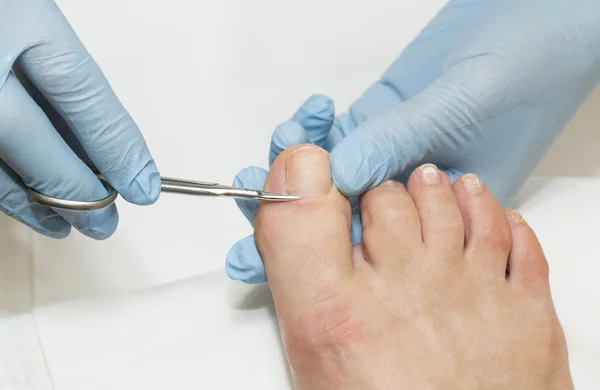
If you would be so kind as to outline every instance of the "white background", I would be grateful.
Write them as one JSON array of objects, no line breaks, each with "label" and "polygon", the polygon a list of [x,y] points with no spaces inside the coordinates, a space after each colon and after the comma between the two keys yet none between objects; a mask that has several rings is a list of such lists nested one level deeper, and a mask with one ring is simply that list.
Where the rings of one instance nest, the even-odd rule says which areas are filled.
[{"label": "white background", "polygon": [[[265,166],[271,132],[278,123],[287,120],[305,98],[314,93],[324,93],[334,97],[338,112],[343,111],[377,78],[446,1],[440,0],[328,0],[281,1],[276,0],[164,1],[122,0],[89,1],[59,0],[59,4],[141,128],[163,175],[228,183],[241,168],[250,165]],[[118,232],[108,241],[96,242],[76,234],[63,241],[46,240],[0,215],[0,258],[3,307],[12,307],[18,312],[40,307],[39,316],[50,322],[48,334],[65,335],[86,327],[93,329],[86,339],[97,337],[97,330],[83,320],[78,329],[65,330],[65,323],[51,322],[49,309],[88,298],[103,298],[147,289],[213,272],[222,278],[225,255],[234,242],[252,232],[232,200],[183,197],[166,194],[154,207],[138,208],[119,202],[121,221]],[[599,177],[600,99],[598,92],[585,106],[539,168],[536,175],[549,176]],[[84,352],[64,347],[70,358],[46,357],[56,376],[64,375]],[[210,289],[196,290],[197,305],[207,305]],[[53,351],[60,350],[65,339],[46,337],[46,342]],[[190,363],[188,384],[201,384]],[[107,360],[115,351],[97,350],[94,357]],[[142,382],[122,382],[109,388],[134,388]],[[600,215],[600,207],[589,201],[590,213]],[[247,328],[229,340],[252,334]],[[568,257],[563,246],[553,249]],[[215,303],[230,299],[215,295]],[[82,383],[64,379],[75,388]],[[171,328],[155,328],[157,334]],[[204,317],[197,313],[193,319],[199,321]],[[553,222],[540,219],[546,227]],[[78,315],[72,310],[66,317]],[[255,364],[249,375],[260,366]]]}]

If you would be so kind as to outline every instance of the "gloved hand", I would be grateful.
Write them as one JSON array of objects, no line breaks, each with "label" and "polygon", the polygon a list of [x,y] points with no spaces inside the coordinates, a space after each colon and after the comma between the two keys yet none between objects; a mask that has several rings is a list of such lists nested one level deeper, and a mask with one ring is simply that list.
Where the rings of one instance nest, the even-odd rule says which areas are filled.
[{"label": "gloved hand", "polygon": [[[449,3],[391,67],[350,109],[348,114],[337,118],[333,127],[301,131],[297,125],[291,130],[277,130],[273,138],[272,155],[284,147],[309,139],[331,151],[332,173],[336,185],[348,196],[359,195],[389,178],[404,181],[415,167],[428,162],[438,164],[453,180],[465,172],[474,172],[482,178],[505,207],[581,105],[595,88],[600,78],[600,2],[593,0],[455,0]],[[237,243],[227,256],[227,271],[232,278],[252,282],[265,281],[261,261],[251,237]],[[236,179],[239,184],[252,187],[261,186],[264,173],[251,169],[240,173]],[[252,208],[242,202],[245,214],[251,220]],[[323,108],[331,103],[319,97]],[[293,118],[301,124],[303,118]]]},{"label": "gloved hand", "polygon": [[107,191],[88,166],[95,166],[124,198],[133,203],[144,205],[155,202],[160,192],[159,174],[142,136],[135,123],[116,97],[101,70],[84,47],[55,3],[49,0],[0,0],[0,210],[47,236],[62,238],[69,234],[72,225],[84,234],[97,239],[107,238],[113,233],[118,222],[116,206],[103,210],[83,213],[54,210],[31,203],[27,198],[26,185],[46,195],[75,200],[93,200],[107,196]]}]

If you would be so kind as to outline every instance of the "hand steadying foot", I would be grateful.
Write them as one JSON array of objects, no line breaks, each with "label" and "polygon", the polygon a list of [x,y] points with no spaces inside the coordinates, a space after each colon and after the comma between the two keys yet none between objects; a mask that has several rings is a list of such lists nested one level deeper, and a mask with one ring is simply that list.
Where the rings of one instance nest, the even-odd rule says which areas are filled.
[{"label": "hand steadying foot", "polygon": [[328,153],[314,146],[302,145],[285,151],[274,164],[267,180],[266,190],[297,195],[307,199],[283,204],[262,204],[257,217],[256,240],[264,260],[296,389],[525,389],[572,389],[565,339],[552,302],[548,277],[548,265],[536,236],[516,212],[505,213],[487,188],[474,175],[466,175],[451,185],[449,179],[432,165],[423,166],[413,173],[406,188],[390,181],[362,197],[363,243],[353,249],[350,236],[350,205],[331,183]]}]

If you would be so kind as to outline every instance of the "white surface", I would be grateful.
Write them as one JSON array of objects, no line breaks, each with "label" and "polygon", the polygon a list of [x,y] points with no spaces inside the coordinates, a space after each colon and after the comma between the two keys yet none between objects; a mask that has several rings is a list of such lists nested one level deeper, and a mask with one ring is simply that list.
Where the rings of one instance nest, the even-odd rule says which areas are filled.
[{"label": "white surface", "polygon": [[[120,203],[121,224],[117,235],[105,242],[95,242],[76,234],[64,241],[45,240],[0,215],[0,362],[0,389],[9,389],[8,376],[28,390],[109,389],[285,388],[287,379],[273,319],[264,290],[244,304],[246,289],[227,281],[222,270],[225,254],[233,242],[251,232],[232,201],[165,196],[155,206],[143,209]],[[166,175],[229,182],[241,167],[266,163],[269,137],[276,124],[288,118],[308,95],[318,92],[332,96],[341,112],[381,73],[445,1],[441,0],[306,1],[289,3],[275,0],[170,1],[108,0],[100,2],[61,0],[57,1],[144,132],[161,171]],[[569,338],[578,389],[597,388],[600,381],[594,362],[600,361],[599,283],[594,280],[600,273],[597,217],[600,182],[559,180],[547,186],[537,180],[529,188],[544,187],[524,204],[525,214],[539,233],[552,264],[554,295]],[[600,138],[600,94],[594,95],[536,173],[543,175],[599,176],[600,159],[595,152]]]}]

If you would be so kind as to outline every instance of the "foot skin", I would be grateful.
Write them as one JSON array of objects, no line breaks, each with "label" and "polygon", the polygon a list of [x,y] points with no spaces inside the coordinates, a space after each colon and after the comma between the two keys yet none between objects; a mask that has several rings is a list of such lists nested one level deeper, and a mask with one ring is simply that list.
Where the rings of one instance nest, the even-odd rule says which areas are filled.
[{"label": "foot skin", "polygon": [[331,183],[328,153],[314,146],[302,145],[285,151],[276,161],[267,180],[266,190],[302,196],[302,200],[289,203],[262,203],[257,217],[256,240],[264,261],[294,382],[297,389],[528,389],[569,389],[573,387],[569,370],[565,339],[551,299],[547,263],[535,234],[516,211],[506,213],[477,176],[467,175],[453,183],[433,165],[422,166],[411,176],[407,187],[390,181],[362,197],[363,244],[353,248],[350,235],[351,221],[350,205]]}]

